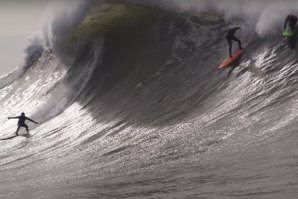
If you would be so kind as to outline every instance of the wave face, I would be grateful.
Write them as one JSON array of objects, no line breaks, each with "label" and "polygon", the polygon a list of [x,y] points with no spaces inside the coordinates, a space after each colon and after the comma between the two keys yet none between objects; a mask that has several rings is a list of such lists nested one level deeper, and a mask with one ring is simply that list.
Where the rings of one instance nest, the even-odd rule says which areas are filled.
[{"label": "wave face", "polygon": [[[49,19],[45,24],[42,38],[35,38],[26,50],[25,65],[1,79],[0,106],[3,116],[0,121],[1,139],[14,135],[17,121],[7,120],[5,116],[15,116],[24,111],[29,117],[39,122],[39,126],[26,122],[30,127],[30,138],[20,136],[9,140],[2,140],[0,147],[1,182],[0,192],[1,198],[34,198],[38,199],[79,198],[251,198],[252,194],[257,198],[296,198],[297,180],[294,176],[297,170],[297,96],[298,70],[297,53],[293,45],[278,35],[260,37],[247,28],[254,26],[244,20],[235,19],[248,30],[242,35],[246,51],[237,66],[228,78],[228,71],[219,71],[215,68],[229,54],[224,37],[228,26],[227,17],[220,9],[207,4],[197,12],[177,10],[177,5],[165,10],[166,2],[158,7],[158,1],[137,3],[106,3],[92,2],[81,2]],[[254,24],[259,31],[262,23],[256,20]],[[229,14],[228,21],[236,18]]]}]

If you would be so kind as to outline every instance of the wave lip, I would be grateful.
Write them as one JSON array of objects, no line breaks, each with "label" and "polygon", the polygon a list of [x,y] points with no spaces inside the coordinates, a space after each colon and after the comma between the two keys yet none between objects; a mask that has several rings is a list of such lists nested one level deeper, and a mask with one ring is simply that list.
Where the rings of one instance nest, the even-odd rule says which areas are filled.
[{"label": "wave lip", "polygon": [[112,34],[116,32],[116,31],[120,31],[124,29],[139,28],[145,23],[145,24],[153,20],[154,15],[153,14],[153,9],[149,7],[133,5],[121,4],[105,4],[94,8],[90,10],[79,26],[79,31],[81,36],[97,36],[102,35],[107,36],[108,34]]}]

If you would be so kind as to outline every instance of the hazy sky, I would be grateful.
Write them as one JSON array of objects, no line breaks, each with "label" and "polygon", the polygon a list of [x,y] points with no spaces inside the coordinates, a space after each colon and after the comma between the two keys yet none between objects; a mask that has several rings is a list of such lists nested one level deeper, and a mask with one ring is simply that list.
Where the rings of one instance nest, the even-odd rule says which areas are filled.
[{"label": "hazy sky", "polygon": [[28,38],[34,33],[40,31],[46,6],[47,6],[47,1],[35,0],[0,0],[0,75],[7,73],[11,71],[19,65],[21,64],[23,56],[23,50],[27,43]]}]

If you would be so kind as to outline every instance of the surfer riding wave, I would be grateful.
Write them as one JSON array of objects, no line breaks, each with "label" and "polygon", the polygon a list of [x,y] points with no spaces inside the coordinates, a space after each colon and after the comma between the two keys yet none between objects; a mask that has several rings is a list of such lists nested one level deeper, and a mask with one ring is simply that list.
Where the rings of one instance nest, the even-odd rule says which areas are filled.
[{"label": "surfer riding wave", "polygon": [[286,30],[287,26],[288,25],[291,29],[291,31],[294,31],[295,30],[295,26],[297,22],[297,17],[294,15],[288,15],[285,20],[284,25],[284,30]]},{"label": "surfer riding wave", "polygon": [[229,48],[229,54],[231,58],[232,56],[232,41],[234,41],[238,42],[239,48],[239,49],[243,49],[241,45],[241,43],[240,39],[238,39],[235,35],[236,31],[242,28],[240,27],[230,27],[228,30],[228,32],[226,36],[227,42],[228,40]]},{"label": "surfer riding wave", "polygon": [[18,127],[16,133],[17,137],[18,136],[18,132],[20,128],[21,127],[27,128],[26,129],[26,131],[29,135],[29,129],[27,125],[25,123],[26,120],[28,120],[36,124],[38,124],[38,122],[36,122],[33,120],[27,117],[26,117],[24,112],[22,112],[20,116],[14,117],[8,117],[8,119],[18,119]]}]

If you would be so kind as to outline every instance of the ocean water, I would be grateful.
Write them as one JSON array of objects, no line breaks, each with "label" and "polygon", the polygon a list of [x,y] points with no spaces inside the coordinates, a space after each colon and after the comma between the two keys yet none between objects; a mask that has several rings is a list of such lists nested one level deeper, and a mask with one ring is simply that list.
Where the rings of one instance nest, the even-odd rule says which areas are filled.
[{"label": "ocean water", "polygon": [[[127,198],[131,199],[188,198],[228,199],[232,198],[291,199],[298,197],[297,104],[298,63],[295,38],[290,41],[282,36],[283,21],[288,12],[294,13],[298,3],[283,1],[268,2],[264,1],[215,2],[211,1],[112,1],[82,1],[66,7],[58,7],[45,22],[41,35],[33,39],[27,48],[23,66],[0,78],[0,106],[1,112],[0,125],[1,139],[14,135],[17,120],[7,120],[7,116],[16,116],[23,112],[40,124],[36,125],[27,121],[30,128],[30,138],[19,136],[9,140],[0,140],[0,199],[52,199]],[[237,32],[245,47],[244,53],[229,77],[228,70],[217,70],[217,66],[229,55],[225,34],[230,24],[242,26],[241,31]],[[237,48],[236,42],[233,49]]]}]

